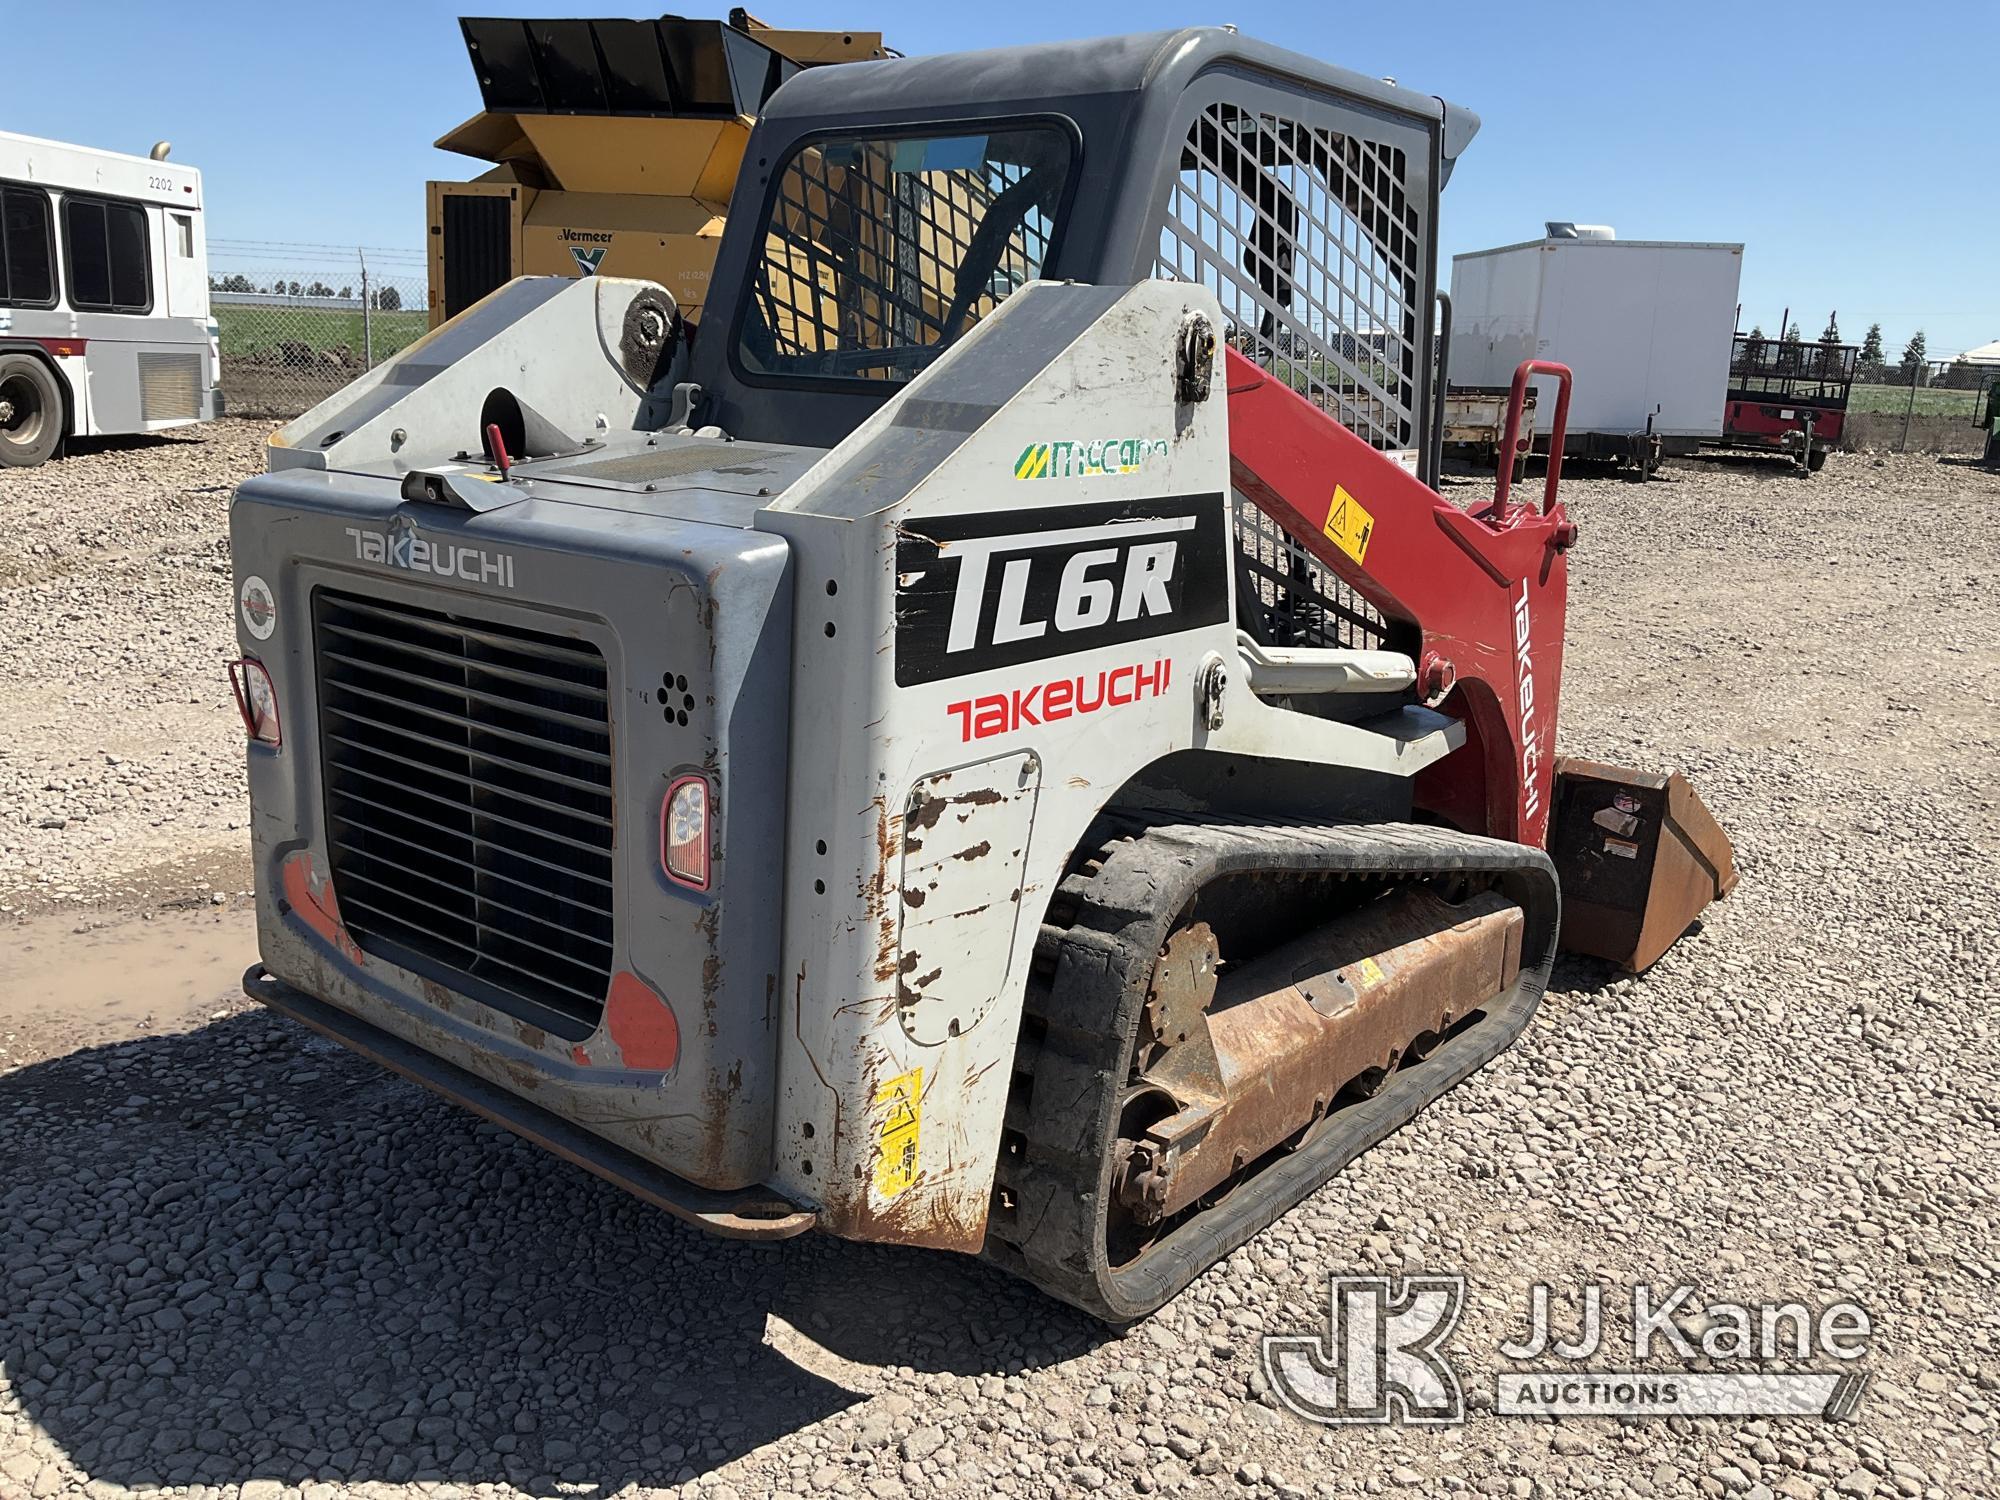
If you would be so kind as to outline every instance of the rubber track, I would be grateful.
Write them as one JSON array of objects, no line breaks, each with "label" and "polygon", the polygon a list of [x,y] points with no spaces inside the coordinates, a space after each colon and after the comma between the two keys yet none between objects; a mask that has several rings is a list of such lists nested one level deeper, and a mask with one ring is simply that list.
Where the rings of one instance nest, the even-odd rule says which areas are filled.
[{"label": "rubber track", "polygon": [[[1008,1127],[1015,1150],[1003,1149],[996,1180],[1015,1200],[1012,1214],[996,1212],[989,1225],[986,1258],[1108,1323],[1127,1323],[1146,1315],[1515,1040],[1539,1004],[1555,954],[1560,901],[1554,868],[1540,849],[1423,826],[1160,821],[1104,826],[1095,854],[1061,884],[1037,946],[1037,976],[1030,985]],[[1522,906],[1525,924],[1518,984],[1422,1059],[1393,1072],[1374,1095],[1334,1110],[1297,1151],[1270,1157],[1216,1207],[1202,1211],[1122,1268],[1106,1265],[1104,1228],[1121,1100],[1153,966],[1176,921],[1203,886],[1223,877],[1259,873],[1382,877],[1405,880],[1454,875],[1482,878]]]}]

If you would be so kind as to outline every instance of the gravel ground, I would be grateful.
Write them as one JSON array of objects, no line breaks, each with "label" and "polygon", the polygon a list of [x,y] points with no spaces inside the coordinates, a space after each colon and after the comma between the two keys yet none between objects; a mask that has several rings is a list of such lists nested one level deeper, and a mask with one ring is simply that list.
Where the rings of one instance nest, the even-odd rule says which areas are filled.
[{"label": "gravel ground", "polygon": [[[82,1050],[47,990],[0,974],[0,1472],[0,1497],[117,1496],[127,1488],[246,1500],[488,1495],[1323,1494],[1938,1496],[1996,1492],[1996,978],[1996,513],[2000,477],[1929,460],[1840,455],[1810,484],[1756,466],[1683,468],[1655,487],[1570,481],[1580,521],[1560,736],[1567,751],[1687,771],[1736,840],[1742,886],[1643,979],[1565,959],[1537,1022],[1517,1046],[1133,1332],[1116,1337],[970,1261],[810,1238],[766,1249],[712,1241],[290,1026],[226,1002],[227,975]],[[242,815],[237,730],[219,674],[230,619],[221,540],[226,483],[253,462],[254,429],[234,425],[161,447],[102,454],[0,485],[18,541],[2,567],[0,885],[25,912],[71,897],[97,909],[92,964],[152,975],[163,944],[207,955],[238,907],[115,923],[145,893],[204,899],[189,870],[228,870]],[[1521,1421],[1477,1409],[1462,1428],[1313,1428],[1279,1408],[1256,1371],[1258,1334],[1323,1330],[1330,1271],[1464,1271],[1473,1289],[1453,1355],[1478,1405],[1541,1280],[1569,1325],[1583,1285],[1693,1284],[1700,1299],[1860,1300],[1874,1317],[1866,1395],[1852,1421]],[[106,689],[145,684],[133,723],[106,714]],[[75,913],[21,924],[59,945]]]},{"label": "gravel ground", "polygon": [[235,653],[226,513],[232,487],[262,467],[262,445],[270,424],[227,420],[164,437],[94,443],[79,454],[33,471],[0,471],[0,726],[0,916],[76,904],[96,905],[242,883],[247,877],[247,809],[242,750],[224,664]]}]

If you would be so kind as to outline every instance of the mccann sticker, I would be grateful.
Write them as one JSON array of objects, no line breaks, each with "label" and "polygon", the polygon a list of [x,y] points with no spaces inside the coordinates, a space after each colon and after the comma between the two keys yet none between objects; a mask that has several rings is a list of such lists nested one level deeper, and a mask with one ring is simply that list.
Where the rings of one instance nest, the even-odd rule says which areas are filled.
[{"label": "mccann sticker", "polygon": [[877,1195],[886,1200],[899,1196],[914,1184],[918,1163],[923,1069],[919,1066],[878,1086],[874,1099],[878,1153],[874,1176]]},{"label": "mccann sticker", "polygon": [[1374,528],[1374,517],[1344,487],[1337,485],[1323,529],[1325,535],[1357,564],[1363,563]]},{"label": "mccann sticker", "polygon": [[1106,438],[1089,441],[1057,441],[1028,444],[1014,462],[1015,479],[1063,479],[1139,473],[1151,463],[1166,457],[1170,447],[1165,439],[1127,438]]},{"label": "mccann sticker", "polygon": [[278,614],[274,596],[268,584],[261,576],[252,575],[244,579],[239,592],[240,613],[246,629],[252,637],[260,641],[268,640],[277,628]]}]

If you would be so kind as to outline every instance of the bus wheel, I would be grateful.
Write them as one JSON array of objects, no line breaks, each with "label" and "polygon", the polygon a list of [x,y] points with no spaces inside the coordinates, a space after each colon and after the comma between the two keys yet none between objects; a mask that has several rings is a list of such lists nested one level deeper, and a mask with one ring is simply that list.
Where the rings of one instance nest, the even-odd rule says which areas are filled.
[{"label": "bus wheel", "polygon": [[0,466],[34,467],[52,456],[62,435],[64,407],[60,388],[45,364],[29,355],[0,355]]}]

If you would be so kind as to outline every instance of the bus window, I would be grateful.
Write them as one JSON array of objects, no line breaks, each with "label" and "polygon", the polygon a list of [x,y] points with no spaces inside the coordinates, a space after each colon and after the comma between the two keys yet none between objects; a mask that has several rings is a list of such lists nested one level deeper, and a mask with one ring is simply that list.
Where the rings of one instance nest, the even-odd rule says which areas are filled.
[{"label": "bus window", "polygon": [[136,313],[150,312],[149,253],[144,209],[122,202],[66,196],[62,208],[71,306],[79,310]]},{"label": "bus window", "polygon": [[48,196],[39,188],[0,183],[0,305],[29,306],[53,306],[55,289],[52,220]]}]

